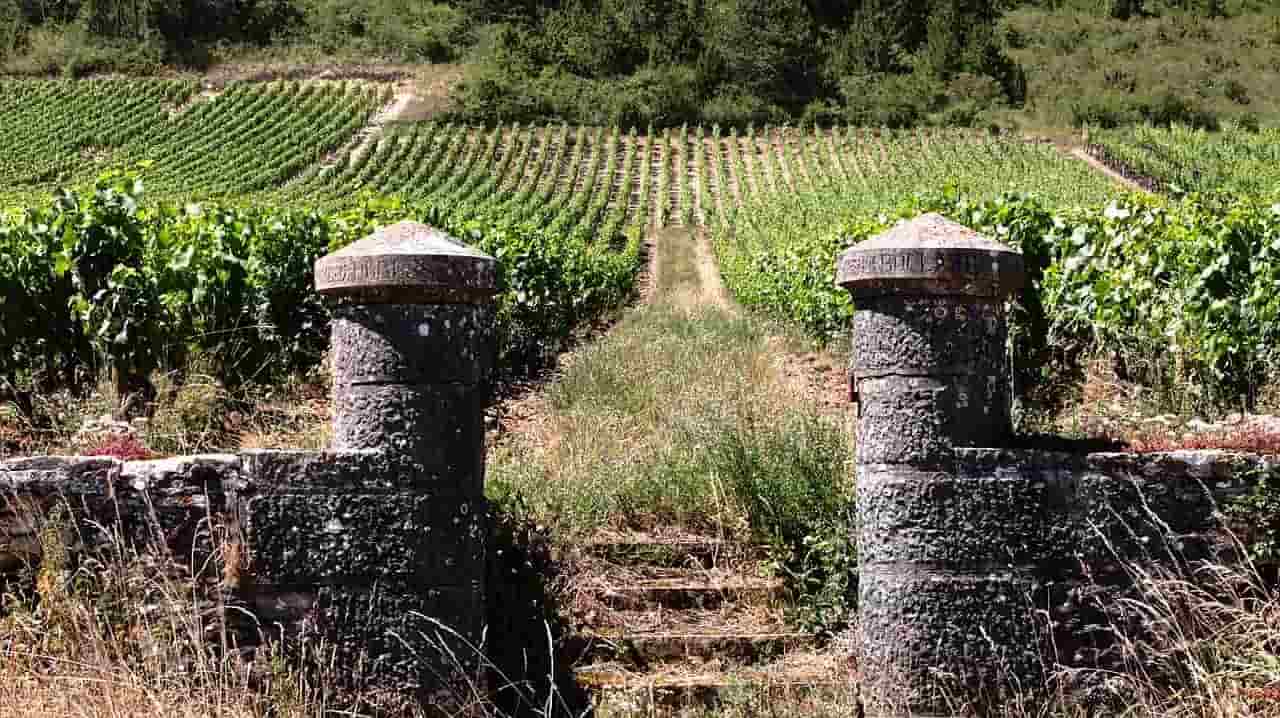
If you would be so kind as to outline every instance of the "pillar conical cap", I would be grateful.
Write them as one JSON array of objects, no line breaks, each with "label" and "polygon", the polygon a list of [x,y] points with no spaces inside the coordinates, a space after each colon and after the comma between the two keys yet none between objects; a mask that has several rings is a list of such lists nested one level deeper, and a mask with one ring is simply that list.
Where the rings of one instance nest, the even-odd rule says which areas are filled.
[{"label": "pillar conical cap", "polygon": [[899,224],[880,235],[851,247],[839,257],[836,284],[850,291],[855,298],[890,294],[929,295],[1006,296],[1022,288],[1025,283],[1025,267],[1022,254],[1013,248],[990,239],[936,213],[930,213]]},{"label": "pillar conical cap", "polygon": [[439,230],[418,222],[404,221],[379,230],[372,235],[318,260],[315,265],[316,290],[323,294],[365,303],[474,303],[488,301],[497,292],[496,261]]}]

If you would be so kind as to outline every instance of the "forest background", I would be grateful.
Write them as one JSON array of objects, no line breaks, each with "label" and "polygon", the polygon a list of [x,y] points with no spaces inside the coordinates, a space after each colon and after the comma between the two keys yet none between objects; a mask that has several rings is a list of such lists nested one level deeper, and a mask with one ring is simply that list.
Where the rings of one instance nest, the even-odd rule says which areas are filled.
[{"label": "forest background", "polygon": [[1174,122],[1212,129],[1228,121],[1249,127],[1276,125],[1280,107],[1280,8],[1265,0],[460,0],[450,2],[311,0],[0,0],[0,75],[156,74],[205,70],[229,61],[307,62],[461,63],[464,80],[453,87],[454,111],[473,122],[558,119],[576,123],[671,126],[687,122],[742,126],[753,123],[834,124],[899,127],[934,125],[1030,129]]}]

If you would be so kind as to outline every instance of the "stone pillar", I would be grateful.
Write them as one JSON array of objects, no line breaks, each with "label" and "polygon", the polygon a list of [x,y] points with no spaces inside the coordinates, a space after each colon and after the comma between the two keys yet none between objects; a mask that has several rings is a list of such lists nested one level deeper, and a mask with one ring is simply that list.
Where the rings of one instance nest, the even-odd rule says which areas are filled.
[{"label": "stone pillar", "polygon": [[1001,491],[959,476],[954,451],[963,447],[1000,447],[1010,433],[1010,383],[1006,355],[1006,297],[1024,284],[1023,258],[1016,252],[935,214],[927,214],[847,250],[840,258],[836,283],[851,292],[855,302],[851,371],[858,403],[857,472],[862,693],[870,715],[951,715],[955,699],[968,699],[974,691],[999,687],[1010,672],[1019,681],[1034,671],[1034,627],[1025,609],[1031,573],[1010,564],[998,541],[974,541],[973,531],[1002,510]]},{"label": "stone pillar", "polygon": [[285,454],[256,456],[251,472],[262,484],[275,487],[252,500],[249,525],[275,528],[251,537],[255,581],[267,580],[277,587],[274,595],[310,606],[307,615],[335,645],[361,653],[368,681],[382,689],[413,693],[427,705],[442,706],[472,698],[485,612],[484,413],[494,352],[496,261],[423,224],[402,222],[316,261],[316,290],[336,300],[331,349],[334,401],[334,449],[330,459],[305,465]]}]

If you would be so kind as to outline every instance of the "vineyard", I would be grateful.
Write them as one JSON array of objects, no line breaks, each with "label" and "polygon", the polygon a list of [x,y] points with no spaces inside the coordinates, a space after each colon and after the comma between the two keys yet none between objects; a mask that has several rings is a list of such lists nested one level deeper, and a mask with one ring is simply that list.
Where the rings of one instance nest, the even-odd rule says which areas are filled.
[{"label": "vineyard", "polygon": [[1217,192],[1275,197],[1280,186],[1280,130],[1273,128],[1260,130],[1234,126],[1217,133],[1180,126],[1164,127],[1140,126],[1130,129],[1108,130],[1094,133],[1089,148],[1090,153],[1117,171],[1152,190],[1177,194],[1193,192]]},{"label": "vineyard", "polygon": [[[1051,344],[1126,353],[1134,374],[1205,386],[1200,399],[1217,401],[1252,392],[1275,359],[1276,295],[1269,263],[1253,261],[1273,251],[1277,215],[1265,202],[1127,197],[1110,179],[1052,145],[970,130],[687,126],[667,129],[517,124],[477,127],[450,121],[398,122],[392,89],[375,83],[326,81],[239,83],[215,93],[183,80],[1,82],[0,205],[14,208],[0,224],[0,271],[8,282],[2,334],[5,380],[14,385],[56,384],[94,362],[145,369],[195,354],[220,356],[230,381],[280,355],[292,366],[318,361],[319,348],[295,342],[297,333],[323,334],[324,309],[307,296],[309,261],[382,223],[411,216],[443,227],[503,259],[504,355],[512,365],[528,360],[627,295],[641,266],[643,240],[662,226],[690,227],[711,240],[726,283],[740,303],[803,326],[815,337],[829,340],[846,328],[853,306],[831,282],[833,258],[850,243],[924,210],[940,210],[1022,248],[1034,264],[1036,282],[1024,299],[1033,329],[1023,352],[1041,364]],[[1274,183],[1275,132],[1208,134],[1175,128],[1100,135],[1093,152],[1171,187],[1210,186],[1263,196]],[[303,324],[270,308],[281,301],[309,318]],[[115,167],[131,171],[130,180],[95,178]],[[46,341],[49,326],[61,327],[70,344]]]},{"label": "vineyard", "polygon": [[951,182],[981,192],[1030,187],[1059,203],[1089,203],[1103,200],[1112,189],[1085,167],[1046,147],[972,131],[892,131],[846,127],[813,131],[784,127],[733,129],[691,127],[642,132],[637,128],[505,124],[489,129],[448,122],[369,123],[391,106],[391,91],[370,83],[313,82],[239,83],[216,95],[202,96],[194,82],[173,80],[0,82],[0,123],[14,139],[0,148],[0,204],[22,207],[66,184],[86,186],[105,168],[139,168],[151,198],[176,201],[211,200],[331,208],[351,207],[363,195],[396,196],[437,206],[464,218],[500,213],[516,222],[531,221],[552,232],[616,238],[633,228],[716,223],[741,207],[809,189],[839,190],[841,210],[888,208],[910,194]]},{"label": "vineyard", "polygon": [[342,146],[369,122],[375,110],[389,100],[388,91],[371,84],[290,82],[235,85],[216,97],[200,98],[194,80],[137,80],[0,82],[0,127],[5,140],[0,145],[0,186],[20,199],[39,197],[62,185],[91,183],[100,170],[146,165],[146,182],[154,195],[172,197],[226,198],[279,185]]},{"label": "vineyard", "polygon": [[500,211],[519,221],[531,220],[554,230],[612,237],[625,227],[695,226],[714,225],[740,209],[808,190],[828,189],[841,195],[839,212],[888,208],[915,193],[950,183],[981,193],[1031,187],[1057,204],[1099,202],[1114,194],[1114,187],[1084,166],[1049,147],[970,131],[888,131],[845,128],[806,130],[784,127],[723,131],[719,128],[687,127],[640,134],[636,129],[505,125],[486,131],[455,124],[417,123],[397,126],[369,145],[349,148],[333,162],[312,169],[264,199],[274,202],[314,203],[341,206],[363,191],[425,201],[464,213]]}]

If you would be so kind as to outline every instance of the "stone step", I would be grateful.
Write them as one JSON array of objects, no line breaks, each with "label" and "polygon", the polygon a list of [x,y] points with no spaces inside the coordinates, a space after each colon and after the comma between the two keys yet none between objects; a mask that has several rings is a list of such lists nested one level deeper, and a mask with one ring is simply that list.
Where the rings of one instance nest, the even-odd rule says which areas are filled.
[{"label": "stone step", "polygon": [[683,661],[709,662],[714,661],[736,665],[753,665],[789,652],[812,647],[815,642],[812,634],[791,632],[751,634],[741,633],[657,633],[613,635],[603,632],[584,632],[569,639],[566,643],[567,654],[573,663],[614,663],[637,669],[644,669],[655,664]]},{"label": "stone step", "polygon": [[617,610],[648,610],[663,608],[678,610],[695,609],[711,609],[732,603],[738,604],[777,605],[786,597],[784,583],[778,579],[730,579],[709,581],[681,578],[657,578],[637,581],[629,585],[608,585],[594,588],[596,598],[610,608]]},{"label": "stone step", "polygon": [[684,537],[669,539],[645,536],[594,539],[581,546],[582,553],[622,566],[646,565],[668,567],[689,567],[712,568],[729,560],[749,555],[750,548],[734,542],[714,538]]},{"label": "stone step", "polygon": [[[847,706],[852,716],[856,699],[856,691],[851,681],[838,680],[828,676],[801,677],[775,676],[764,673],[720,673],[648,676],[606,667],[587,667],[576,672],[579,683],[590,691],[596,710],[608,715],[651,715],[654,708],[715,707],[727,704],[738,706],[754,705],[769,713],[769,708],[784,704],[800,706],[817,702]],[[789,714],[795,711],[772,711]]]}]

